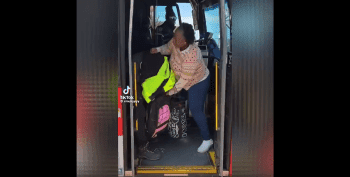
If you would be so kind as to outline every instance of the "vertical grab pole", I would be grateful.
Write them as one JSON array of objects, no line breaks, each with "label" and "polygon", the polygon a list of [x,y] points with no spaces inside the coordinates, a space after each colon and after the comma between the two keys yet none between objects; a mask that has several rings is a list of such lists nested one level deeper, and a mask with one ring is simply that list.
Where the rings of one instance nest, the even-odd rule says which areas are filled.
[{"label": "vertical grab pole", "polygon": [[[132,75],[132,62],[131,58],[132,50],[131,46],[132,38],[132,32],[133,16],[134,4],[134,0],[131,0],[130,3],[130,10],[129,29],[129,33],[128,50],[129,70],[129,74],[130,92],[130,96],[134,95],[133,94],[133,90]],[[134,158],[134,131],[133,126],[134,128],[133,121],[133,105],[134,104],[130,103],[130,123],[131,149],[131,161],[132,175],[135,175]]]},{"label": "vertical grab pole", "polygon": [[224,131],[225,111],[225,99],[226,77],[227,57],[227,38],[226,28],[225,7],[225,0],[220,0],[220,9],[219,7],[220,13],[220,30],[222,38],[220,38],[221,44],[221,61],[222,59],[221,79],[220,79],[222,83],[220,86],[220,146],[219,144],[220,150],[220,176],[224,175],[223,174],[223,157],[224,137]]},{"label": "vertical grab pole", "polygon": [[215,101],[216,101],[215,105],[216,111],[215,115],[216,119],[216,132],[218,129],[218,64],[216,61],[215,66],[215,72],[216,70],[215,77],[215,94],[216,98]]},{"label": "vertical grab pole", "polygon": [[231,130],[231,134],[230,137],[231,135],[230,148],[230,156],[229,171],[229,175],[232,176],[232,128]]},{"label": "vertical grab pole", "polygon": [[[135,83],[134,81],[135,85],[135,95],[134,93],[135,97],[135,101],[137,101],[137,87],[136,74],[136,62],[134,62],[134,77]],[[137,102],[135,102],[136,108],[137,106]]]},{"label": "vertical grab pole", "polygon": [[[135,87],[135,92],[134,96],[135,94],[135,98],[134,101],[135,99],[135,104],[137,108],[137,82],[136,67],[136,62],[134,62],[134,73]],[[138,119],[136,119],[136,131],[138,131]]]}]

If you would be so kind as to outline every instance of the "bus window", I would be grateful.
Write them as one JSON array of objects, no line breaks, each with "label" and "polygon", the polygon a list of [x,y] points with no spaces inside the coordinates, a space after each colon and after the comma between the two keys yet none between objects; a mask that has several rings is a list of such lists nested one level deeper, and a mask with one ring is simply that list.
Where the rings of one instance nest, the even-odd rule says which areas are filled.
[{"label": "bus window", "polygon": [[[155,25],[156,29],[155,32],[156,40],[155,38],[156,44],[155,42],[156,46],[160,46],[165,44],[170,41],[173,36],[173,31],[175,28],[176,23],[178,20],[179,16],[177,13],[176,6],[156,6],[155,11]],[[167,14],[170,18],[167,20],[166,18]]]},{"label": "bus window", "polygon": [[155,20],[155,28],[156,28],[165,22],[165,17],[166,13],[165,12],[165,7],[167,6],[156,6],[155,10],[156,9],[155,13],[156,11]]},{"label": "bus window", "polygon": [[[190,3],[178,3],[179,9],[180,9],[181,19],[183,23],[187,23],[192,25],[194,29],[193,19],[192,8],[192,7]],[[195,40],[198,40],[199,38],[199,30],[195,30]],[[179,24],[177,23],[176,25],[178,26]]]},{"label": "bus window", "polygon": [[[156,6],[156,10],[155,21],[156,27],[160,26],[161,25],[165,22],[166,18],[166,6]],[[179,15],[178,17],[176,6],[172,6],[172,9],[175,14],[176,18],[175,26],[177,27],[179,23],[178,21]],[[181,8],[180,9],[181,11]]]},{"label": "bus window", "polygon": [[230,27],[231,19],[230,12],[228,6],[227,1],[225,1],[225,14],[226,28],[227,48],[227,52],[232,52],[231,49],[230,45],[231,46],[230,38],[231,39]]},{"label": "bus window", "polygon": [[220,49],[220,23],[219,12],[219,8],[212,8],[210,7],[205,10],[205,18],[206,22],[207,32],[209,32],[213,33],[213,34],[212,38],[214,39]]},{"label": "bus window", "polygon": [[[179,7],[182,22],[185,23],[191,24],[193,27],[192,7],[190,3],[177,3]],[[166,6],[156,6],[156,14],[155,19],[156,23],[156,27],[159,26],[164,23],[165,19],[166,12],[165,10]],[[172,8],[174,13],[175,13],[177,19],[175,23],[175,24],[176,29],[179,25],[179,19],[178,21],[179,16],[177,12],[177,10],[176,6],[173,6]],[[198,40],[199,38],[199,30],[195,30],[195,40]]]},{"label": "bus window", "polygon": [[[205,15],[207,31],[213,33],[213,38],[217,44],[220,49],[220,26],[219,8],[219,4],[217,4],[213,6],[215,7],[210,7],[205,9]],[[228,7],[227,2],[225,2],[225,13],[226,25],[226,29],[227,37],[226,35],[227,41],[227,48],[228,52],[231,51],[230,48],[230,15]]]}]

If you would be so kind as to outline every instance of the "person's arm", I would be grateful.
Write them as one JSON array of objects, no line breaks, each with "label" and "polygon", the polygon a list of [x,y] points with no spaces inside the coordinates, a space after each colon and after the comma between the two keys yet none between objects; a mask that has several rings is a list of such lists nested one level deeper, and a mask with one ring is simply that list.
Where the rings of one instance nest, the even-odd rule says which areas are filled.
[{"label": "person's arm", "polygon": [[177,93],[182,90],[184,86],[188,83],[188,80],[186,80],[181,77],[180,78],[178,81],[171,90],[168,91],[167,95],[172,95]]},{"label": "person's arm", "polygon": [[163,55],[170,55],[171,53],[172,47],[171,43],[172,44],[173,39],[171,39],[168,43],[159,47],[155,48],[159,52]]},{"label": "person's arm", "polygon": [[182,68],[180,78],[176,84],[175,85],[173,89],[169,90],[169,91],[168,95],[172,95],[177,93],[183,89],[187,83],[193,82],[192,81],[192,79],[195,72],[197,68],[200,63],[200,55],[196,53],[199,51],[195,51],[191,53],[188,58],[184,60],[182,64]]}]

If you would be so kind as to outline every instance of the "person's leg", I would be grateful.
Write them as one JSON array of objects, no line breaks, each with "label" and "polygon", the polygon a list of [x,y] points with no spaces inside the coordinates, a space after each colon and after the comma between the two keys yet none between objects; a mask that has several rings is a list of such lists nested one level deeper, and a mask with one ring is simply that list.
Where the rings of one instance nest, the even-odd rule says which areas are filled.
[{"label": "person's leg", "polygon": [[143,101],[139,103],[137,107],[135,107],[136,111],[135,112],[135,118],[137,119],[138,123],[138,130],[136,131],[136,135],[137,145],[140,146],[145,146],[148,141],[148,137],[146,135],[146,130],[145,128],[146,122],[145,118],[146,114],[146,110],[143,103],[142,103]]},{"label": "person's leg", "polygon": [[209,86],[209,80],[210,82],[209,75],[206,79],[199,83],[193,86],[188,90],[189,94],[189,100],[188,98],[189,104],[189,109],[190,109],[194,119],[198,126],[199,126],[203,140],[210,140],[209,132],[206,115],[205,116],[204,109],[203,111],[205,101]]},{"label": "person's leg", "polygon": [[137,97],[139,101],[139,102],[135,108],[135,119],[137,119],[138,123],[138,131],[136,131],[136,135],[137,145],[140,146],[145,146],[148,140],[148,139],[145,132],[146,132],[145,126],[146,124],[146,119],[145,121],[146,113],[146,104],[147,104],[142,97],[142,87],[140,83],[138,83],[137,86]]},{"label": "person's leg", "polygon": [[138,84],[137,90],[138,94],[138,100],[140,101],[135,109],[136,109],[135,117],[138,121],[138,129],[136,132],[136,136],[135,136],[137,141],[136,144],[139,148],[139,154],[138,152],[139,158],[145,158],[149,160],[156,160],[160,159],[160,155],[159,153],[155,153],[149,150],[149,138],[145,128],[146,122],[146,108],[147,104],[142,98],[141,90],[141,86]]},{"label": "person's leg", "polygon": [[206,117],[203,109],[205,101],[209,86],[210,76],[208,76],[205,80],[193,86],[189,89],[189,107],[195,120],[201,131],[201,133],[203,140],[202,144],[200,146],[197,151],[201,153],[207,152],[213,143],[213,139],[210,139],[208,126]]}]

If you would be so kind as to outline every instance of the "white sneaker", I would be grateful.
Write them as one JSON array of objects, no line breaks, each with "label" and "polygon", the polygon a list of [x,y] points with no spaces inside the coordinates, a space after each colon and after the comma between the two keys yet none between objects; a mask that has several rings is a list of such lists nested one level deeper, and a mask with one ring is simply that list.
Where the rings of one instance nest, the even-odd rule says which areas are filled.
[{"label": "white sneaker", "polygon": [[208,151],[211,146],[212,144],[213,146],[213,140],[211,139],[209,140],[204,141],[206,140],[204,140],[201,145],[198,149],[197,151],[200,153],[203,153]]}]

